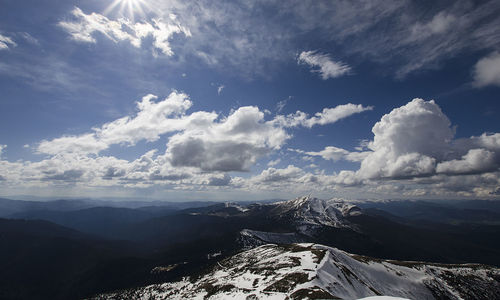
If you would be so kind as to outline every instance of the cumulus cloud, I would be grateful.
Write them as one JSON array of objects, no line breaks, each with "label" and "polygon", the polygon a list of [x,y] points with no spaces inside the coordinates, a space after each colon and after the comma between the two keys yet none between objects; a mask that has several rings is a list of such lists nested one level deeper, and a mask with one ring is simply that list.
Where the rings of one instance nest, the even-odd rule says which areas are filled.
[{"label": "cumulus cloud", "polygon": [[359,152],[353,152],[337,147],[329,146],[320,151],[293,150],[308,156],[318,156],[328,160],[347,160],[361,163],[357,171],[344,170],[330,175],[304,173],[299,177],[305,180],[307,174],[316,182],[326,187],[345,187],[355,186],[368,193],[402,195],[410,197],[439,196],[470,197],[475,196],[494,197],[500,183],[500,133],[491,133],[459,139],[454,139],[454,130],[450,121],[434,101],[425,101],[421,99],[415,99],[404,105],[394,109],[373,126],[372,131],[374,136],[372,141],[363,141]]},{"label": "cumulus cloud", "polygon": [[99,140],[109,145],[111,144],[126,143],[133,145],[140,140],[155,141],[159,139],[160,135],[170,132],[180,130],[192,123],[196,123],[199,125],[205,124],[213,120],[216,116],[209,113],[201,113],[192,115],[188,117],[184,117],[185,112],[192,106],[192,103],[187,95],[183,93],[172,92],[168,97],[161,101],[156,102],[152,101],[158,97],[150,94],[144,97],[137,104],[138,112],[136,116],[132,118],[127,116],[105,124],[100,128],[95,128],[95,134]]},{"label": "cumulus cloud", "polygon": [[233,178],[227,174],[221,174],[217,176],[213,176],[209,178],[207,184],[210,186],[227,186],[231,184],[231,179]]},{"label": "cumulus cloud", "polygon": [[9,49],[10,47],[14,47],[18,45],[9,37],[1,34],[0,35],[0,50]]},{"label": "cumulus cloud", "polygon": [[370,152],[362,159],[360,168],[355,175],[363,179],[405,179],[419,177],[431,177],[437,174],[454,175],[480,174],[498,171],[500,166],[500,134],[484,134],[478,137],[454,139],[454,131],[449,120],[434,101],[425,101],[421,99],[415,99],[405,105],[395,109],[385,115],[373,126],[374,139],[368,145]]},{"label": "cumulus cloud", "polygon": [[352,69],[346,64],[342,62],[337,62],[332,60],[327,54],[319,53],[316,51],[302,51],[298,57],[298,62],[306,64],[312,68],[311,72],[315,72],[320,74],[323,80],[326,80],[330,78],[334,78],[342,76],[348,74]]},{"label": "cumulus cloud", "polygon": [[330,108],[324,108],[322,112],[317,112],[314,116],[310,117],[305,113],[301,111],[296,112],[285,116],[283,115],[278,115],[274,120],[275,123],[285,127],[293,127],[302,126],[310,128],[316,125],[325,125],[334,123],[349,116],[366,111],[373,110],[372,106],[367,107],[360,104],[355,104],[349,103]]},{"label": "cumulus cloud", "polygon": [[[127,41],[135,47],[140,48],[143,40],[150,36],[152,37],[154,49],[160,51],[163,55],[170,56],[174,54],[170,45],[170,41],[174,34],[183,34],[188,37],[192,35],[189,29],[181,25],[177,20],[175,15],[171,14],[167,20],[159,18],[153,19],[151,23],[147,22],[141,23],[134,23],[127,19],[110,20],[105,16],[96,13],[86,14],[79,8],[75,7],[71,13],[74,19],[70,21],[63,21],[59,22],[59,26],[69,33],[72,39],[81,42],[92,43],[96,43],[95,33],[99,33],[103,35],[114,42]],[[152,53],[156,55],[157,51]]]},{"label": "cumulus cloud", "polygon": [[498,168],[498,165],[495,153],[491,151],[484,149],[470,149],[462,158],[458,160],[454,160],[446,161],[442,162],[437,165],[436,170],[438,173],[453,174],[467,174],[482,173],[490,171],[493,171]]},{"label": "cumulus cloud", "polygon": [[253,178],[253,181],[262,183],[277,182],[284,181],[288,181],[292,179],[296,180],[300,178],[305,174],[303,170],[293,165],[289,165],[285,168],[281,169],[277,169],[272,167],[262,171],[261,173]]},{"label": "cumulus cloud", "polygon": [[500,52],[494,52],[489,55],[481,59],[475,64],[473,72],[474,82],[473,82],[476,87],[483,87],[489,85],[493,85],[500,86]]},{"label": "cumulus cloud", "polygon": [[[140,188],[156,185],[176,189],[241,189],[249,191],[263,190],[301,193],[313,191],[353,190],[376,195],[403,195],[409,197],[437,196],[470,197],[474,196],[495,197],[500,185],[500,133],[487,133],[477,136],[455,139],[453,128],[450,121],[435,102],[416,99],[387,113],[372,127],[373,141],[362,141],[361,151],[349,151],[340,147],[328,146],[319,151],[294,150],[310,158],[317,157],[333,161],[344,160],[361,163],[358,170],[341,170],[329,173],[318,168],[310,169],[289,165],[284,168],[275,167],[281,160],[269,161],[267,169],[247,177],[229,176],[229,172],[249,171],[258,160],[282,148],[291,137],[287,127],[303,126],[315,118],[319,119],[325,114],[319,113],[313,118],[306,116],[298,123],[283,122],[284,116],[271,117],[257,107],[245,106],[232,111],[226,116],[211,112],[197,111],[189,113],[192,103],[187,95],[175,91],[162,101],[151,95],[147,95],[137,103],[137,113],[132,116],[123,117],[95,128],[91,132],[76,136],[65,136],[39,143],[37,152],[49,155],[38,162],[22,161],[11,162],[0,159],[1,185],[17,184],[21,186],[80,185],[91,187],[107,187],[118,186]],[[156,141],[165,137],[166,148],[164,152],[152,150],[131,161],[101,154],[113,144],[131,146],[140,141]],[[0,145],[0,158],[5,146]]]},{"label": "cumulus cloud", "polygon": [[215,123],[208,127],[188,129],[171,137],[168,142],[166,156],[174,166],[187,166],[199,168],[205,171],[247,171],[256,161],[260,157],[279,147],[290,137],[282,128],[274,126],[273,122],[265,122],[264,113],[256,107],[248,106],[238,109],[221,122]]},{"label": "cumulus cloud", "polygon": [[[233,171],[249,171],[259,158],[281,148],[291,136],[286,130],[288,125],[276,119],[280,116],[265,121],[266,113],[255,106],[247,106],[238,108],[225,117],[214,112],[198,111],[187,113],[193,104],[186,94],[173,91],[169,96],[162,100],[153,95],[147,95],[137,102],[137,112],[131,116],[126,116],[93,128],[91,132],[75,135],[69,135],[42,141],[36,146],[36,153],[47,154],[51,157],[36,163],[29,163],[21,169],[23,174],[16,178],[27,177],[34,179],[69,181],[73,180],[91,181],[95,178],[100,178],[99,184],[109,185],[116,181],[129,183],[168,182],[205,184],[221,186],[227,177],[219,178],[220,174]],[[159,155],[157,150],[152,150],[133,162],[100,155],[102,151],[108,149],[111,145],[132,146],[140,141],[155,142],[168,133],[165,152]],[[348,105],[326,110],[307,120],[304,126],[312,124],[324,124],[365,109],[361,106]]]},{"label": "cumulus cloud", "polygon": [[354,171],[343,170],[338,173],[326,174],[322,171],[317,171],[313,173],[305,171],[297,166],[289,165],[285,168],[277,168],[271,167],[248,179],[236,178],[232,181],[239,182],[239,185],[249,190],[268,190],[294,192],[300,193],[325,192],[331,196],[331,192],[340,187],[345,188],[354,187],[359,188],[362,182],[356,175]]},{"label": "cumulus cloud", "polygon": [[42,140],[39,144],[37,148],[38,153],[50,154],[54,155],[60,153],[92,153],[96,154],[108,147],[106,143],[98,140],[94,133],[85,134],[78,136],[65,136],[48,141],[49,140]]},{"label": "cumulus cloud", "polygon": [[168,97],[161,101],[153,102],[157,97],[151,94],[143,97],[141,101],[137,103],[138,113],[133,117],[127,116],[105,124],[98,128],[94,128],[94,133],[88,133],[77,136],[65,136],[51,140],[44,140],[37,146],[37,152],[46,154],[69,153],[92,153],[96,154],[114,144],[126,144],[133,145],[141,140],[156,141],[163,134],[183,129],[186,126],[193,124],[202,125],[215,119],[217,116],[210,113],[197,113],[185,118],[182,117],[186,110],[190,108],[192,104],[187,95],[182,93],[172,92]]},{"label": "cumulus cloud", "polygon": [[449,120],[434,101],[425,101],[421,99],[416,99],[403,106],[395,109],[382,117],[380,121],[375,124],[372,130],[374,137],[373,141],[368,146],[373,152],[367,155],[361,164],[359,172],[360,176],[367,178],[396,177],[407,177],[433,174],[436,160],[442,160],[454,135],[454,131]]}]

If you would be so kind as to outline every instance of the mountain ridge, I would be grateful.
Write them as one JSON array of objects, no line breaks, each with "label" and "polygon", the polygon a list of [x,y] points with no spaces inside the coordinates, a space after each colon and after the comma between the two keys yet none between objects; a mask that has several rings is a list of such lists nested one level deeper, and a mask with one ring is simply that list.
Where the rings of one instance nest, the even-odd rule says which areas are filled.
[{"label": "mountain ridge", "polygon": [[305,243],[299,244],[280,245],[268,244],[239,253],[223,260],[196,278],[185,278],[181,281],[147,286],[142,288],[128,290],[112,294],[99,295],[95,299],[121,299],[126,298],[169,299],[302,299],[356,299],[364,297],[383,295],[416,299],[494,299],[500,297],[500,270],[492,267],[474,264],[458,265],[433,264],[420,262],[385,260],[375,259],[364,256],[354,255],[338,249],[317,244]]}]

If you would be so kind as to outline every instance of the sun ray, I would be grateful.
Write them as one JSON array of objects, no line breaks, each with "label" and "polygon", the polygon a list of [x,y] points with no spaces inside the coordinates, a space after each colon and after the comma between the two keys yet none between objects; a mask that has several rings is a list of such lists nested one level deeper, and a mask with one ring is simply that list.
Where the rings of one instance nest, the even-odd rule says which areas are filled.
[{"label": "sun ray", "polygon": [[114,0],[111,4],[107,6],[103,12],[106,15],[111,13],[116,10],[120,16],[125,17],[133,21],[136,14],[137,15],[142,17],[146,15],[145,11],[149,11],[151,10],[146,0]]},{"label": "sun ray", "polygon": [[122,3],[123,0],[114,0],[110,5],[106,7],[106,8],[103,12],[103,14],[107,15],[108,14],[112,11],[118,6]]}]

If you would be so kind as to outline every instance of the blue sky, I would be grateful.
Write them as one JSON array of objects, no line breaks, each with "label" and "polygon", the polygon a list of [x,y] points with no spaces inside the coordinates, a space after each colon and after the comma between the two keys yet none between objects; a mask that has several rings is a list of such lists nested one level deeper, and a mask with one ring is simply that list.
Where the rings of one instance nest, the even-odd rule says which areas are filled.
[{"label": "blue sky", "polygon": [[357,199],[420,198],[496,198],[500,197],[500,47],[500,3],[493,1],[398,1],[192,1],[120,0],[98,1],[0,1],[0,196],[88,197],[147,198],[175,200],[196,199],[238,200],[242,199],[289,198],[309,193],[322,198],[340,197]]}]

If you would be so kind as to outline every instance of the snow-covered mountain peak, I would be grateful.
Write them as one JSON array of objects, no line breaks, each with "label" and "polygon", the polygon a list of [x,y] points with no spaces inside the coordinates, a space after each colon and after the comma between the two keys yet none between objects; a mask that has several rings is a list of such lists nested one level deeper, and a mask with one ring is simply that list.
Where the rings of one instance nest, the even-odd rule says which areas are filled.
[{"label": "snow-covered mountain peak", "polygon": [[351,227],[350,223],[345,217],[356,215],[361,213],[361,209],[355,205],[342,199],[333,199],[325,200],[307,196],[291,200],[274,203],[274,207],[273,212],[278,215],[290,218],[297,223],[299,230],[303,233],[310,233],[311,227],[328,226],[340,228],[343,227]]},{"label": "snow-covered mountain peak", "polygon": [[354,215],[360,213],[360,208],[353,204],[346,201],[346,200],[338,198],[334,198],[326,200],[313,197],[309,196],[303,196],[291,200],[274,203],[285,211],[297,210],[303,212],[309,211],[308,212],[320,215],[330,213],[334,211],[340,212],[342,216]]}]

